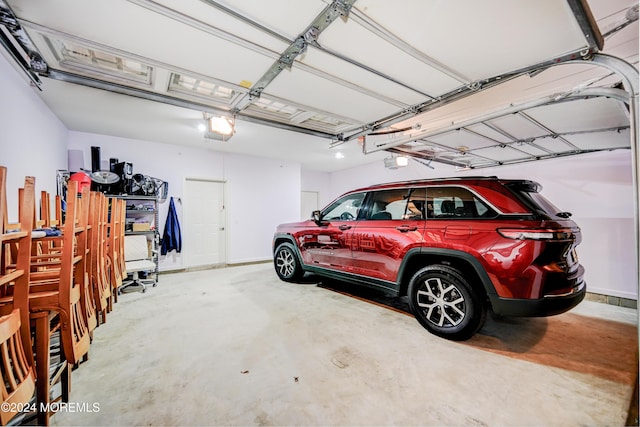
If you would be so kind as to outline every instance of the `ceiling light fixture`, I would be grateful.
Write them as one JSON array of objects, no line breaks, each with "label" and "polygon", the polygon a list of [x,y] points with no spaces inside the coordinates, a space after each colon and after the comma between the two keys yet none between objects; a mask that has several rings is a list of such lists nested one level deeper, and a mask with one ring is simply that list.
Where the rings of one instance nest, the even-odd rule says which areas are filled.
[{"label": "ceiling light fixture", "polygon": [[233,134],[234,130],[232,121],[225,117],[219,116],[221,117],[211,117],[209,120],[209,131],[223,135],[229,136]]},{"label": "ceiling light fixture", "polygon": [[225,141],[229,140],[235,133],[235,122],[234,118],[222,116],[214,116],[203,112],[203,115],[206,123],[205,138],[216,140]]},{"label": "ceiling light fixture", "polygon": [[391,156],[384,159],[384,164],[386,168],[391,169],[397,169],[401,167],[404,167],[408,165],[409,159],[408,157],[400,156]]}]

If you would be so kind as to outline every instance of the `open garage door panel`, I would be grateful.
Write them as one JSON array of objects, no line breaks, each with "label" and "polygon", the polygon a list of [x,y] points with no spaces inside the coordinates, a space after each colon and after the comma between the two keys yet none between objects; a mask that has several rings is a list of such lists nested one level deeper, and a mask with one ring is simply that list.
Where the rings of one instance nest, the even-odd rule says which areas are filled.
[{"label": "open garage door panel", "polygon": [[[511,2],[497,0],[453,2],[413,0],[394,2],[371,0],[250,1],[176,0],[124,0],[89,4],[80,0],[41,2],[34,0],[0,0],[0,4],[12,8],[20,26],[49,67],[41,75],[69,83],[69,94],[76,84],[192,109],[196,118],[204,112],[226,115],[330,138],[328,147],[344,144],[357,145],[359,136],[402,129],[422,121],[431,122],[431,114],[450,115],[449,104],[455,105],[451,121],[472,119],[480,113],[466,109],[467,99],[482,109],[489,98],[483,93],[492,91],[488,112],[532,101],[532,94],[563,93],[578,87],[614,87],[620,80],[602,67],[590,65],[589,59],[595,52],[609,52],[637,64],[637,16],[627,13],[638,5],[628,0],[526,0]],[[73,114],[73,110],[86,111],[86,96],[61,101],[48,98],[46,89],[42,95],[70,129],[90,130],[80,124],[82,114]],[[494,164],[515,158],[514,149],[490,150],[485,137],[494,130],[482,132],[477,142],[484,151],[475,155]],[[125,133],[130,127],[117,122],[137,120],[135,110],[111,107],[113,134]],[[496,139],[507,145],[534,137],[523,133],[531,127],[528,120],[519,120],[523,127],[511,137]],[[560,67],[545,68],[564,62],[580,62]],[[456,147],[472,147],[462,139]],[[126,103],[126,96],[108,101]],[[364,153],[374,151],[367,142]]]},{"label": "open garage door panel", "polygon": [[549,96],[515,105],[509,103],[488,111],[459,111],[454,104],[394,125],[390,130],[367,135],[364,139],[364,148],[369,152],[384,150],[400,155],[413,157],[429,162],[447,163],[463,169],[489,167],[606,150],[629,149],[631,145],[630,107],[625,100],[627,96],[625,91],[618,89],[593,88],[575,93]]}]

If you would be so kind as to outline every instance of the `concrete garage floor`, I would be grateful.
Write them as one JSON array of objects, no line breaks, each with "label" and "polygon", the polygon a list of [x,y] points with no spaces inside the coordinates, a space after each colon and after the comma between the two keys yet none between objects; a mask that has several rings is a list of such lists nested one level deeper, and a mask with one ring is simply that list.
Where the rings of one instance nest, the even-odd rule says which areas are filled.
[{"label": "concrete garage floor", "polygon": [[624,425],[637,373],[637,310],[585,301],[572,312],[551,318],[523,319],[495,319],[490,316],[481,332],[466,343],[451,342],[431,335],[403,310],[403,299],[391,299],[375,292],[355,297],[340,292],[354,292],[354,287],[336,282],[318,286],[318,277],[308,277],[303,284],[287,284],[278,279],[270,263],[238,267],[162,275],[158,286],[141,293],[121,295],[106,323],[95,330],[89,360],[73,372],[71,398],[77,412],[63,411],[52,417],[52,425],[483,425],[515,426]]}]

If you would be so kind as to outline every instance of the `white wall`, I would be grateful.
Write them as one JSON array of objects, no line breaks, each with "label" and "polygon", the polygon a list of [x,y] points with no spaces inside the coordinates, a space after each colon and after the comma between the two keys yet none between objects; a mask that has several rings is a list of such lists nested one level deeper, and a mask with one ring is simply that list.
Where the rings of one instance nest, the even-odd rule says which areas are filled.
[{"label": "white wall", "polygon": [[18,188],[23,187],[25,176],[34,176],[36,180],[36,194],[43,190],[56,195],[56,170],[67,168],[67,156],[66,151],[67,129],[49,109],[36,93],[37,89],[32,87],[4,56],[0,54],[0,165],[7,166],[7,192],[8,214],[10,222],[17,221]]},{"label": "white wall", "polygon": [[595,153],[514,165],[460,172],[445,165],[433,164],[433,170],[412,160],[407,167],[394,170],[385,169],[381,161],[360,167],[333,173],[330,177],[330,197],[336,197],[344,192],[355,188],[383,182],[451,176],[478,175],[494,175],[504,178],[521,178],[534,180],[543,185],[542,193],[559,208],[573,213],[572,219],[582,228],[583,241],[577,249],[581,262],[585,267],[588,290],[595,293],[637,299],[638,291],[634,228],[634,214],[631,156],[630,150]]},{"label": "white wall", "polygon": [[[174,200],[179,219],[182,223],[182,204],[177,201],[182,195],[185,177],[226,181],[227,235],[228,239],[227,263],[237,263],[271,259],[271,240],[276,226],[282,222],[297,220],[300,202],[300,164],[248,156],[234,155],[203,149],[71,131],[69,135],[68,149],[83,151],[85,168],[91,169],[91,146],[99,146],[102,163],[108,165],[109,157],[133,163],[134,173],[141,173],[169,182],[168,193]],[[172,252],[160,258],[160,270],[171,270],[183,268],[182,255]],[[168,200],[160,205],[159,216],[160,221],[159,232],[163,232],[169,204]]]},{"label": "white wall", "polygon": [[298,163],[278,161],[269,159],[245,156],[227,155],[225,159],[225,173],[228,178],[229,208],[227,220],[229,227],[229,249],[232,256],[229,262],[249,262],[259,260],[271,259],[272,255],[271,249],[273,234],[277,225],[281,223],[299,221],[301,183],[300,176],[300,167]]},{"label": "white wall", "polygon": [[330,189],[330,174],[326,172],[313,171],[303,170],[301,172],[301,191],[318,192],[318,204],[320,208],[322,208],[333,200]]},{"label": "white wall", "polygon": [[331,200],[348,191],[358,188],[381,183],[409,180],[435,178],[454,174],[454,168],[444,165],[438,165],[436,169],[432,169],[411,160],[407,167],[393,170],[385,168],[383,161],[377,161],[360,167],[344,170],[330,174],[330,184]]}]

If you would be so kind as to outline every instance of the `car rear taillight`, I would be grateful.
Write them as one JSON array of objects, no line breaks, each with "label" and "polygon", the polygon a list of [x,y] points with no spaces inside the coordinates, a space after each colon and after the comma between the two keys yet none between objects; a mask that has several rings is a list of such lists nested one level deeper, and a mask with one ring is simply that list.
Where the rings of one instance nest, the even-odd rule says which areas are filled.
[{"label": "car rear taillight", "polygon": [[570,241],[575,240],[575,235],[571,229],[511,229],[501,228],[496,231],[501,235],[506,238],[517,240],[533,240],[556,241]]}]

